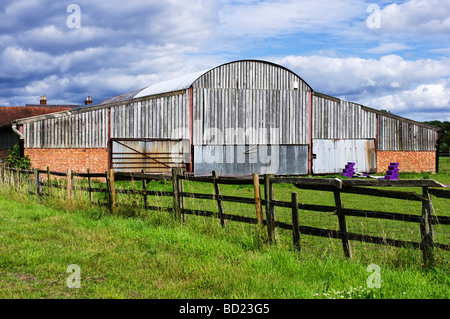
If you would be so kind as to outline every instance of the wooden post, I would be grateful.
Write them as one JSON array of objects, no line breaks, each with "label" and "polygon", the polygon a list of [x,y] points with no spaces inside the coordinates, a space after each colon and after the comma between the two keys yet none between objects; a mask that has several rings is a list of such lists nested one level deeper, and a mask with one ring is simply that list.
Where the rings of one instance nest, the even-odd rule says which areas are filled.
[{"label": "wooden post", "polygon": [[70,200],[72,195],[71,193],[72,185],[72,173],[71,169],[68,169],[66,177],[66,186],[67,196],[67,200]]},{"label": "wooden post", "polygon": [[93,203],[93,198],[92,185],[90,173],[90,168],[87,169],[88,177],[88,182],[89,196],[90,202]]},{"label": "wooden post", "polygon": [[178,171],[176,168],[172,168],[172,182],[173,186],[174,202],[174,213],[176,217],[181,217],[181,210],[179,196],[178,177]]},{"label": "wooden post", "polygon": [[260,188],[259,177],[257,173],[253,173],[254,194],[255,202],[255,208],[256,212],[257,224],[261,230],[263,227],[263,219],[261,207],[261,197]]},{"label": "wooden post", "polygon": [[39,171],[36,167],[36,169],[34,169],[34,178],[35,190],[35,194],[38,198],[40,194],[39,189]]},{"label": "wooden post", "polygon": [[220,190],[220,187],[216,180],[217,178],[217,173],[214,169],[214,171],[212,171],[213,181],[214,179],[214,185],[215,195],[217,200],[218,208],[218,214],[221,222],[221,226],[224,227],[226,226],[226,222],[224,218],[223,219],[224,210],[223,203]]},{"label": "wooden post", "polygon": [[[183,222],[184,220],[185,222],[185,215],[183,211],[185,207],[185,203],[184,196],[181,194],[184,193],[184,179],[178,179],[177,183],[178,189],[179,202],[180,212],[180,216]],[[184,175],[184,171],[183,168],[180,168],[178,169],[179,175]]]},{"label": "wooden post", "polygon": [[51,178],[50,169],[47,165],[47,183],[48,191],[50,194],[51,188]]},{"label": "wooden post", "polygon": [[106,172],[106,176],[108,189],[110,200],[110,208],[112,213],[115,214],[116,212],[116,201],[115,186],[114,171],[115,170],[111,169],[110,170]]},{"label": "wooden post", "polygon": [[298,200],[298,196],[295,192],[291,194],[292,206],[292,215],[293,235],[293,242],[294,248],[295,248],[299,251],[301,250],[300,241],[299,221]]},{"label": "wooden post", "polygon": [[274,190],[273,189],[273,185],[271,179],[275,175],[269,174],[265,174],[264,183],[265,181],[264,187],[265,191],[266,211],[266,216],[268,228],[268,232],[269,242],[273,242],[276,243],[278,237],[277,230],[275,226],[275,208],[272,204]]},{"label": "wooden post", "polygon": [[[142,187],[144,192],[147,190],[147,181],[144,177],[142,180]],[[144,193],[144,194],[143,195],[144,208],[145,210],[148,205],[147,196],[148,195]],[[143,168],[141,171],[142,175],[143,173],[144,175],[145,171]]]},{"label": "wooden post", "polygon": [[342,239],[342,243],[344,252],[344,254],[347,258],[351,258],[352,256],[351,248],[349,243],[348,236],[347,232],[348,232],[347,228],[345,215],[342,210],[343,206],[339,190],[335,190],[333,191],[335,202],[335,204],[337,208],[337,213],[339,224],[339,232],[343,235]]},{"label": "wooden post", "polygon": [[432,265],[434,262],[434,228],[431,220],[432,220],[433,209],[431,197],[428,187],[423,187],[423,197],[425,198],[422,202],[422,215],[420,227],[421,235],[421,248],[423,252],[423,260],[425,265]]}]

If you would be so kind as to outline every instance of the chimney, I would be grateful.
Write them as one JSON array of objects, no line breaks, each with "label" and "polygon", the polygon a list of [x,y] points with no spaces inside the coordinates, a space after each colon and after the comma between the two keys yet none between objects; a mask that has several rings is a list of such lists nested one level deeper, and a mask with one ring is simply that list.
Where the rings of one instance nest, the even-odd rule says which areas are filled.
[{"label": "chimney", "polygon": [[85,105],[88,105],[92,103],[92,100],[90,96],[88,96],[85,102]]},{"label": "chimney", "polygon": [[40,103],[40,105],[47,105],[47,100],[45,95],[43,96],[41,96]]}]

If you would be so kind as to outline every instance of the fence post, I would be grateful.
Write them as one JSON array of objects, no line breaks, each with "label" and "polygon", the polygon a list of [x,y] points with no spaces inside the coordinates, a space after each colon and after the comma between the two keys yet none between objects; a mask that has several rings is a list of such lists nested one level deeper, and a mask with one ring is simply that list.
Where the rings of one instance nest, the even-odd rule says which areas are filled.
[{"label": "fence post", "polygon": [[268,231],[269,242],[273,242],[276,243],[278,237],[277,232],[275,225],[275,207],[272,205],[274,189],[273,191],[273,185],[271,181],[274,175],[272,174],[264,174],[264,180],[265,184],[264,185],[266,206],[266,217],[267,221]]},{"label": "fence post", "polygon": [[69,169],[67,170],[66,181],[66,186],[67,196],[67,200],[70,200],[72,195],[71,193],[72,183],[72,174],[71,169]]},{"label": "fence post", "polygon": [[263,219],[261,207],[261,196],[260,189],[259,176],[257,173],[253,173],[254,194],[255,202],[255,207],[256,213],[257,223],[260,229],[264,228],[263,227]]},{"label": "fence post", "polygon": [[89,197],[91,204],[93,201],[92,185],[91,180],[90,172],[90,168],[87,169],[88,177],[88,181]]},{"label": "fence post", "polygon": [[[144,210],[148,206],[147,195],[146,193],[143,194]],[[143,191],[146,192],[147,188],[147,181],[144,177],[142,180],[142,185]],[[141,171],[142,174],[145,174],[145,170],[143,168]]]},{"label": "fence post", "polygon": [[[185,202],[184,197],[182,193],[184,193],[184,179],[178,179],[178,176],[177,179],[178,192],[179,200],[180,214],[182,221],[185,221],[185,214],[183,211],[185,207]],[[178,171],[179,175],[184,175],[184,171],[183,168],[178,168]]]},{"label": "fence post", "polygon": [[47,183],[48,191],[50,194],[51,188],[51,178],[50,169],[47,165]]},{"label": "fence post", "polygon": [[34,178],[35,190],[35,194],[38,198],[40,194],[39,193],[39,171],[36,167],[34,170]]},{"label": "fence post", "polygon": [[110,200],[110,208],[112,213],[115,214],[116,212],[116,201],[115,186],[114,171],[115,170],[111,169],[110,170],[106,172],[106,177],[108,189]]},{"label": "fence post", "polygon": [[299,221],[298,200],[298,194],[294,192],[294,193],[291,194],[292,206],[292,215],[293,235],[293,242],[294,248],[295,248],[299,251],[301,250],[300,241]]},{"label": "fence post", "polygon": [[344,253],[347,258],[351,258],[352,256],[351,248],[349,243],[348,236],[348,232],[347,228],[345,215],[342,210],[343,206],[339,190],[334,190],[333,193],[334,194],[335,204],[337,209],[337,213],[339,224],[339,232],[342,236],[343,234],[342,241],[342,242]]},{"label": "fence post", "polygon": [[221,226],[224,227],[226,226],[226,222],[223,217],[224,211],[223,203],[220,190],[220,187],[216,180],[217,178],[217,173],[214,169],[214,171],[212,171],[213,181],[214,179],[214,185],[215,195],[217,200],[218,208],[218,212],[221,223]]},{"label": "fence post", "polygon": [[178,180],[178,169],[176,168],[172,168],[172,183],[173,187],[174,205],[174,213],[176,217],[181,217],[180,197],[179,193]]},{"label": "fence post", "polygon": [[432,221],[433,208],[432,203],[431,195],[429,191],[428,187],[423,187],[423,195],[424,199],[422,202],[422,214],[420,227],[421,235],[421,248],[423,252],[423,260],[425,265],[432,265],[434,262],[434,231]]}]

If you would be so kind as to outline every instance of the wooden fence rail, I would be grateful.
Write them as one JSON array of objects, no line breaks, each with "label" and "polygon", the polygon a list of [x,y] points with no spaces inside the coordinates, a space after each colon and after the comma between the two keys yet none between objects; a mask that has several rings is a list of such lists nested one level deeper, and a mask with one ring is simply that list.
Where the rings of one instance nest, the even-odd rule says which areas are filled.
[{"label": "wooden fence rail", "polygon": [[[163,174],[125,173],[111,170],[104,173],[79,173],[69,170],[65,172],[55,172],[48,170],[20,170],[1,166],[0,171],[0,183],[15,186],[26,176],[28,181],[28,192],[41,197],[46,188],[66,189],[67,200],[71,200],[75,190],[88,192],[91,203],[93,203],[93,193],[103,193],[107,195],[109,208],[114,214],[117,209],[116,194],[143,196],[143,207],[150,210],[167,211],[184,220],[187,215],[193,215],[219,218],[222,227],[226,227],[228,221],[233,221],[254,224],[261,230],[266,226],[269,242],[276,243],[278,239],[278,229],[292,230],[293,246],[301,251],[300,236],[307,235],[338,239],[342,241],[344,255],[349,258],[353,257],[350,242],[355,241],[398,247],[410,247],[423,251],[423,260],[425,264],[432,264],[434,260],[434,248],[450,251],[450,244],[436,243],[434,239],[434,224],[450,225],[450,216],[435,216],[431,197],[450,199],[450,190],[446,190],[445,186],[433,180],[396,180],[319,178],[291,177],[268,175],[260,176],[256,173],[247,177],[219,177],[214,170],[210,176],[193,176],[186,174],[180,169],[174,169],[171,175]],[[348,232],[346,216],[392,220],[420,224],[421,242],[408,241]],[[342,193],[422,202],[420,215],[345,208],[341,197]],[[274,184],[292,184],[299,190],[330,191],[334,197],[334,205],[322,205],[298,203],[298,193],[292,192],[290,201],[276,200]],[[298,213],[302,211],[332,212],[337,218],[339,230],[324,229],[302,225]],[[253,198],[223,195],[219,185],[252,185],[254,189]],[[254,205],[256,217],[250,217],[226,213],[223,202],[229,202]],[[212,211],[186,208],[185,198],[216,201],[218,211]],[[208,183],[212,185],[213,194],[207,194],[185,191],[184,186],[186,182]],[[152,180],[172,182],[172,191],[157,191],[147,190],[147,183]],[[148,196],[164,196],[173,198],[173,205],[165,206],[149,205]],[[292,223],[277,221],[277,207],[290,208],[292,213]],[[116,187],[116,181],[142,181],[142,190],[130,189],[120,189]],[[88,187],[80,186],[74,187],[74,178],[86,178]],[[414,187],[423,189],[421,193],[411,191],[391,190],[398,187]],[[92,179],[103,179],[106,183],[100,182],[101,187],[92,187]],[[261,184],[264,190],[264,199],[261,195]],[[52,180],[52,175],[62,181]],[[43,181],[41,175],[46,176],[46,181]],[[264,218],[262,206],[266,214]]]}]

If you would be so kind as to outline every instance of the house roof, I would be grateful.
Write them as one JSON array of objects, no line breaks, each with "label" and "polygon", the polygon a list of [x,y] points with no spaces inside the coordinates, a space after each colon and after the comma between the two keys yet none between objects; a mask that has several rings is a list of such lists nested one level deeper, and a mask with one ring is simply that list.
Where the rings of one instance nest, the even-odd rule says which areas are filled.
[{"label": "house roof", "polygon": [[58,112],[69,110],[74,108],[76,106],[70,105],[59,105],[55,106],[49,105],[44,106],[32,105],[28,105],[26,106],[10,106],[0,107],[0,127],[4,125],[8,124],[16,120],[35,116],[48,114]]}]

